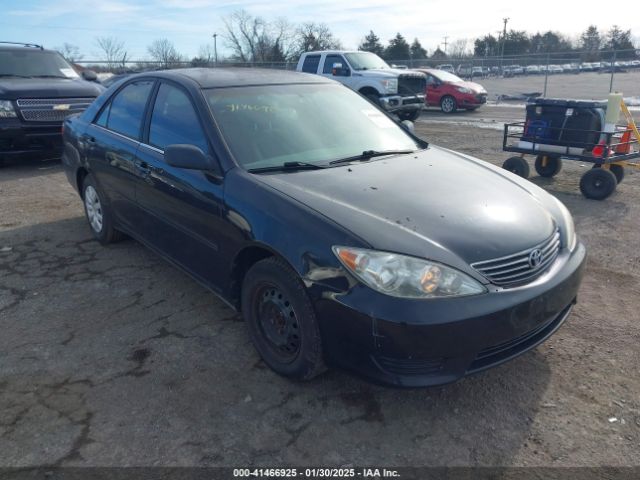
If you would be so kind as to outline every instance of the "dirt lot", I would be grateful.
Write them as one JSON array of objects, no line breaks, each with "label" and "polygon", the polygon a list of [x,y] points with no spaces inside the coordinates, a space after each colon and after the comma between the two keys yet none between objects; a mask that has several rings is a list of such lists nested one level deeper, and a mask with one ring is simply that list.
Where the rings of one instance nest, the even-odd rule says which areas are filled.
[{"label": "dirt lot", "polygon": [[[275,375],[259,361],[240,318],[211,294],[132,240],[104,248],[92,240],[80,204],[56,162],[10,165],[0,173],[0,466],[55,465],[129,466],[134,465],[347,465],[544,465],[561,466],[640,465],[640,197],[640,174],[630,174],[611,199],[601,202],[585,200],[578,191],[578,180],[587,167],[570,161],[555,180],[531,179],[565,202],[575,216],[578,231],[589,250],[589,264],[576,309],[566,325],[544,345],[510,363],[445,387],[419,390],[395,390],[375,386],[335,370],[308,384],[294,384]],[[501,164],[500,120],[520,117],[521,111],[496,107],[446,118],[437,112],[426,113],[418,123],[419,134],[434,142]]]}]

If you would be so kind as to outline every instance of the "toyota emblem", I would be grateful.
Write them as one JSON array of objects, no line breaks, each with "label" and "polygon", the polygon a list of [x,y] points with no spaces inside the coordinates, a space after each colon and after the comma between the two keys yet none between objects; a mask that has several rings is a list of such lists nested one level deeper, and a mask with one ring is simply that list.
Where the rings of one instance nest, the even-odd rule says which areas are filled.
[{"label": "toyota emblem", "polygon": [[528,259],[529,265],[532,269],[536,269],[540,264],[542,260],[542,253],[540,249],[534,249],[529,255]]}]

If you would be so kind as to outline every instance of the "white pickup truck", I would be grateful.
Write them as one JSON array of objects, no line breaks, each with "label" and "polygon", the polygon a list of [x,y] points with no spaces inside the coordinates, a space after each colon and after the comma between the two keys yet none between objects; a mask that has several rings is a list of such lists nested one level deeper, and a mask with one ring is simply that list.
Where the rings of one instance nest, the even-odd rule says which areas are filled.
[{"label": "white pickup truck", "polygon": [[390,112],[395,114],[402,120],[415,120],[419,115],[425,104],[426,76],[422,73],[404,69],[393,69],[383,60],[373,53],[360,51],[315,51],[302,54],[296,67],[297,71],[321,75],[332,78],[342,83],[374,101]]}]

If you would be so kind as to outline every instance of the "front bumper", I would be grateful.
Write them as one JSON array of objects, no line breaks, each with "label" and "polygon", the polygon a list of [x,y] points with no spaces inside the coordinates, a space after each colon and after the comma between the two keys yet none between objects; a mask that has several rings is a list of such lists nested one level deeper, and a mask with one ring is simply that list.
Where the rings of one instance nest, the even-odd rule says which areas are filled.
[{"label": "front bumper", "polygon": [[22,123],[19,119],[0,119],[0,156],[7,159],[40,156],[50,158],[60,157],[62,152],[63,145],[61,131],[62,123],[51,123],[34,125]]},{"label": "front bumper", "polygon": [[359,284],[344,294],[325,294],[314,302],[321,328],[327,361],[353,371],[379,383],[407,387],[431,386],[448,383],[507,361],[533,348],[548,338],[564,323],[576,301],[586,258],[585,247],[579,243],[574,252],[561,254],[548,273],[528,285],[507,289],[494,288],[491,292],[482,295],[449,299],[421,300],[398,299],[379,294]]},{"label": "front bumper", "polygon": [[416,95],[406,96],[396,95],[384,96],[379,98],[380,105],[386,110],[390,112],[407,111],[419,110],[423,108],[425,101],[425,94],[418,94]]},{"label": "front bumper", "polygon": [[465,94],[461,96],[458,102],[460,107],[464,108],[467,107],[471,107],[476,108],[484,104],[486,104],[487,100],[487,94]]}]

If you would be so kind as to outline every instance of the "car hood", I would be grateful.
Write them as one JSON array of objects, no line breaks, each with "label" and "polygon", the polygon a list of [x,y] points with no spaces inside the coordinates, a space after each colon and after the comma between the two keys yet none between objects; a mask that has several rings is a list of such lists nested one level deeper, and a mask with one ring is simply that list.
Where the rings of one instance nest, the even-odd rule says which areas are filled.
[{"label": "car hood", "polygon": [[540,197],[547,194],[533,185],[531,191],[513,175],[479,160],[436,147],[431,147],[425,151],[339,167],[319,170],[260,175],[261,181],[317,211],[346,228],[373,248],[446,261],[453,266],[491,259],[522,251],[542,242],[552,234],[557,225],[553,216]]},{"label": "car hood", "polygon": [[467,88],[471,90],[476,93],[481,94],[487,93],[486,89],[481,85],[477,83],[468,81],[465,81],[461,82],[445,82],[453,86],[459,86]]},{"label": "car hood", "polygon": [[104,89],[97,84],[78,78],[74,79],[40,78],[0,78],[0,98],[4,99],[13,100],[21,98],[48,98],[97,97]]}]

